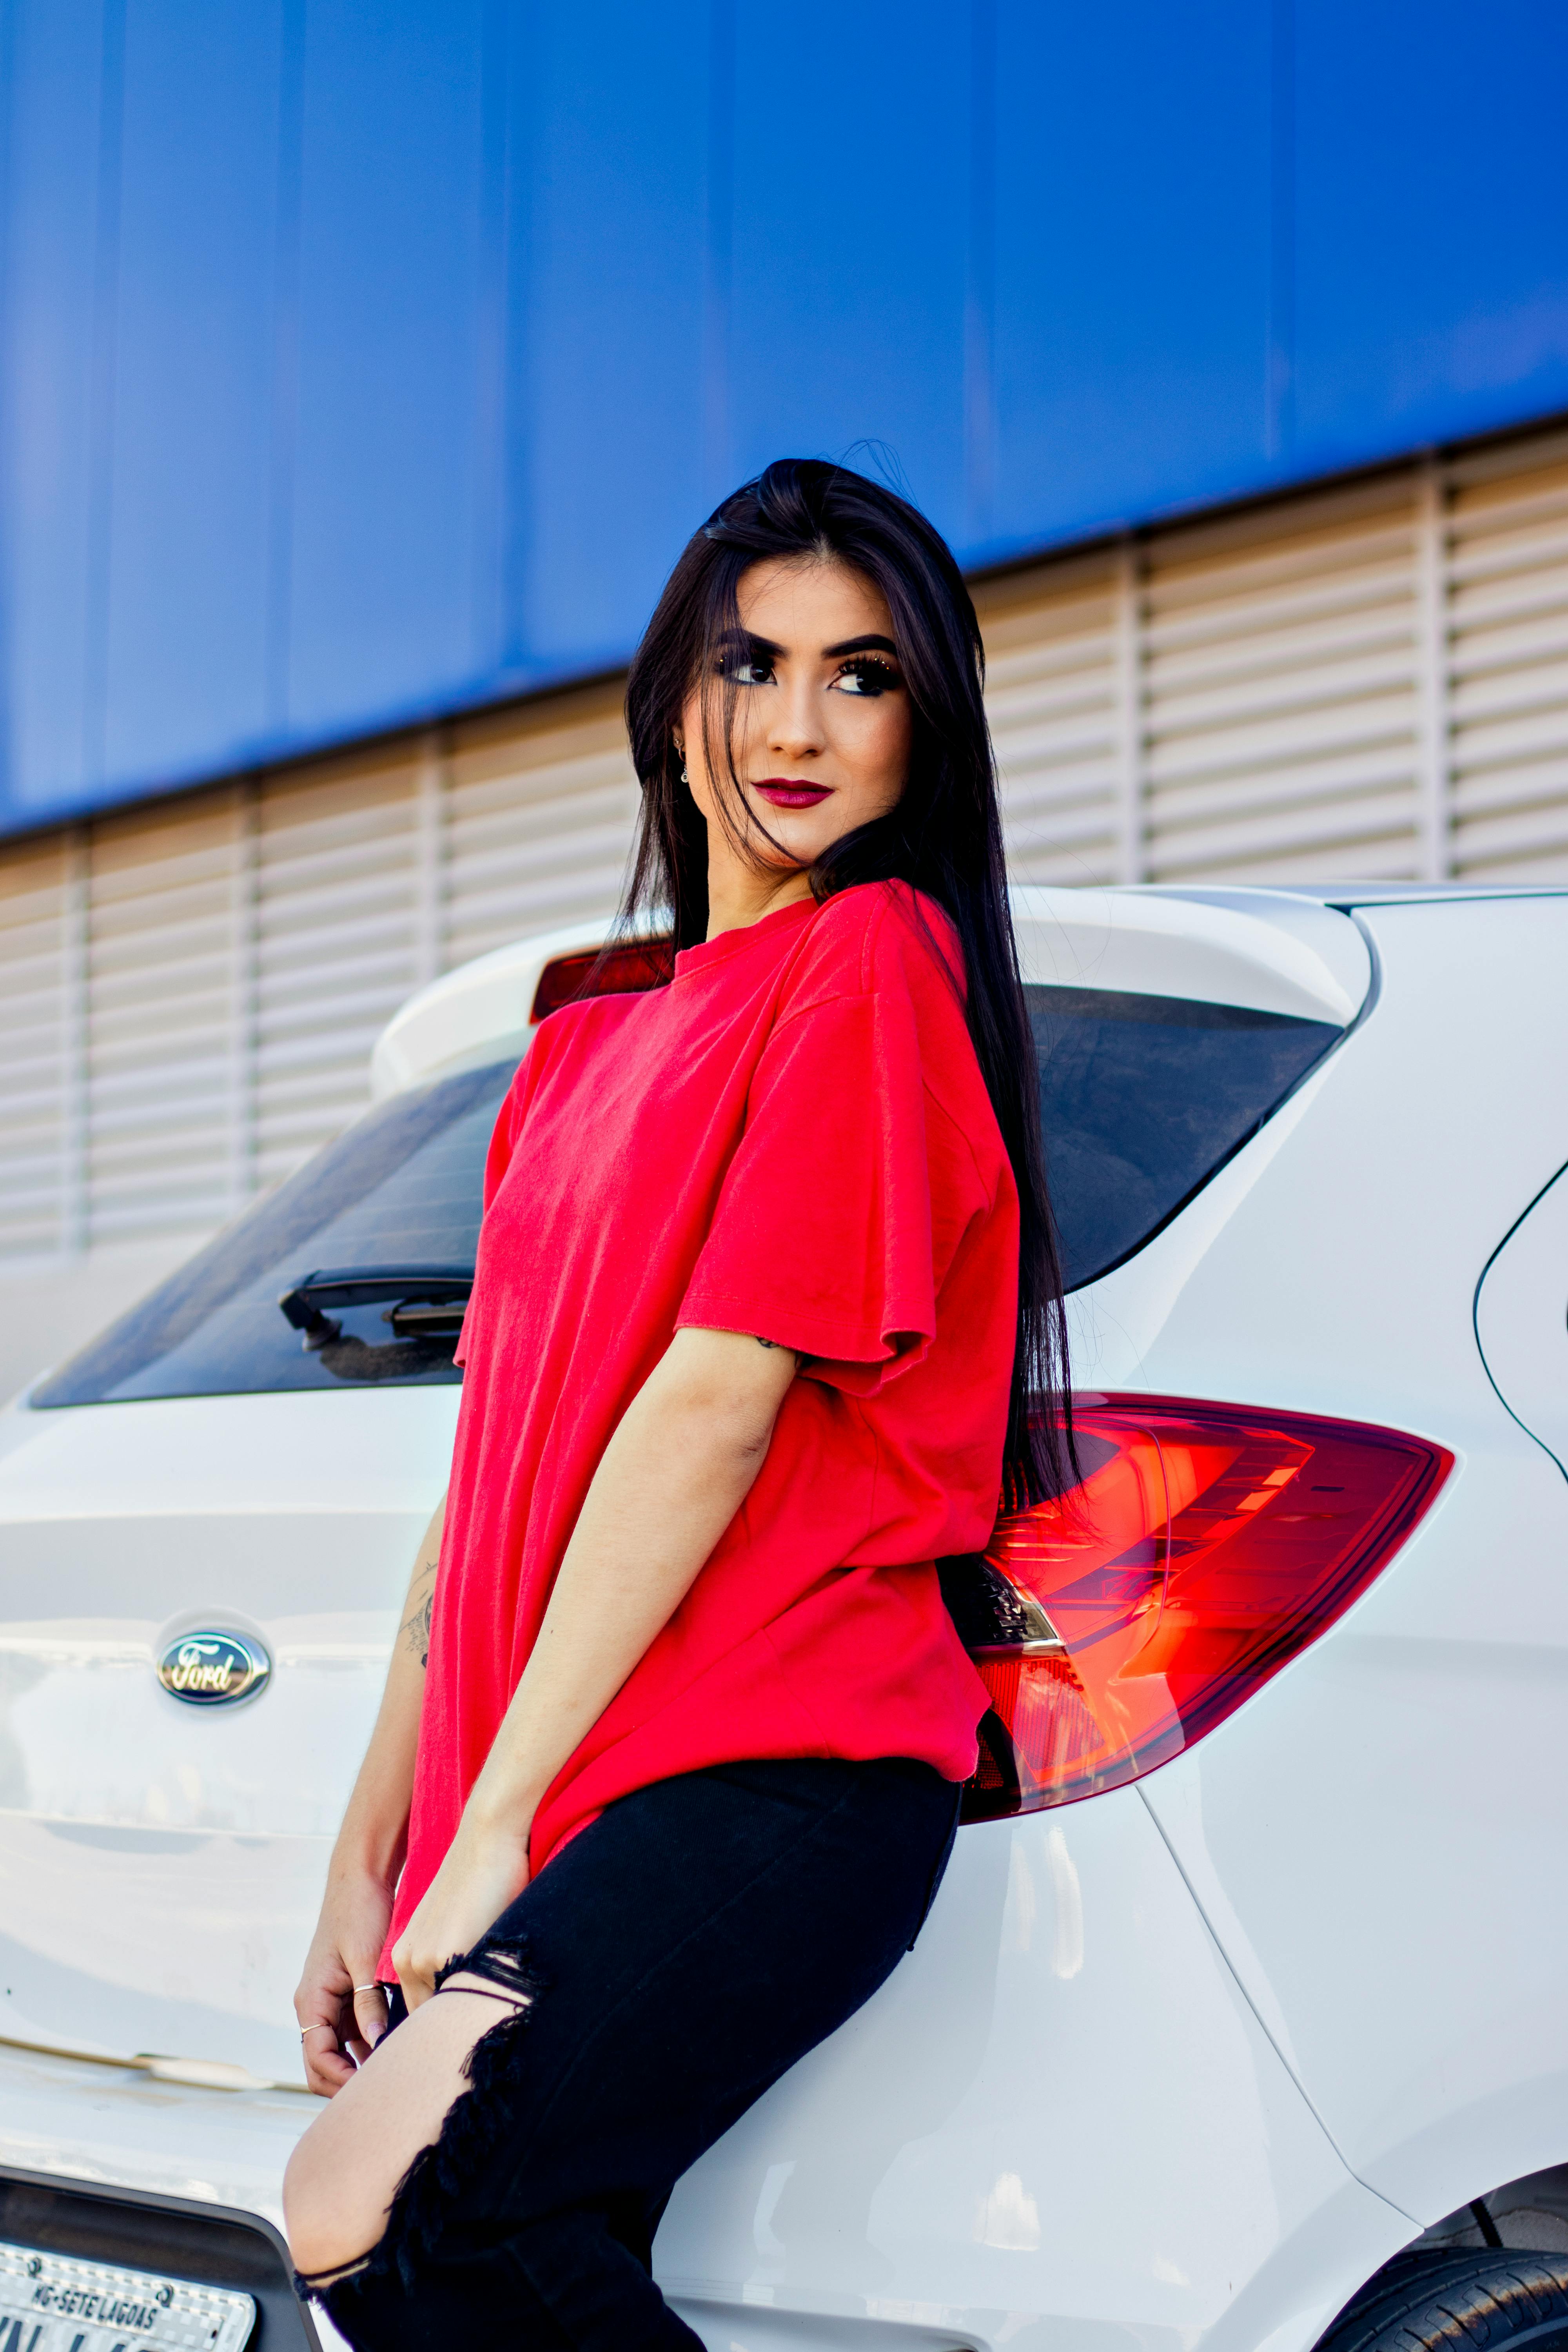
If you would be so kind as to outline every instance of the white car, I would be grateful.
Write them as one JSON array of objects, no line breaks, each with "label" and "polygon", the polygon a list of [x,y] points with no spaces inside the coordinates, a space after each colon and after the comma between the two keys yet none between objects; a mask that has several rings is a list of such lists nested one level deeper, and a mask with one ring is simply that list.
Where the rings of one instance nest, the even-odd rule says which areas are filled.
[{"label": "white car", "polygon": [[[1043,1059],[1043,1116],[1071,1284],[1084,1493],[1002,1528],[986,1559],[943,1564],[950,1603],[995,1700],[952,1867],[916,1948],[868,2006],[773,2088],[679,2184],[658,2236],[657,2275],[711,2351],[1259,2352],[1530,2339],[1534,2352],[1568,2346],[1568,890],[1360,889],[1018,890],[1015,901]],[[583,930],[501,950],[427,988],[382,1037],[366,1116],[0,1423],[0,2352],[100,2352],[149,2342],[237,2352],[258,2316],[266,2352],[318,2340],[292,2295],[278,2228],[283,2162],[309,2118],[290,2000],[341,1808],[365,1741],[417,1535],[446,1476],[458,1393],[450,1355],[474,1245],[483,1143],[533,1018],[584,979],[600,934]],[[635,946],[602,979],[645,981]]]}]

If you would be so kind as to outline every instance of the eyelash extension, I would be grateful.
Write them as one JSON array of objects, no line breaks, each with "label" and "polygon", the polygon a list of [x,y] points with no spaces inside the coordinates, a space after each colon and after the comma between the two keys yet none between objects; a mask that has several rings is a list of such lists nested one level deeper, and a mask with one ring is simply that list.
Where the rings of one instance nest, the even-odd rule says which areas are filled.
[{"label": "eyelash extension", "polygon": [[[904,683],[901,674],[891,662],[879,656],[869,654],[852,657],[843,664],[839,675],[858,677],[879,693],[900,688]],[[737,684],[760,684],[769,682],[765,679],[743,679],[738,674],[746,668],[765,669],[771,677],[771,664],[763,659],[736,655],[716,665],[716,675],[733,678]]]},{"label": "eyelash extension", "polygon": [[844,672],[868,679],[873,677],[877,691],[885,691],[900,687],[903,681],[900,674],[890,662],[880,656],[869,654],[856,656],[844,664]]}]

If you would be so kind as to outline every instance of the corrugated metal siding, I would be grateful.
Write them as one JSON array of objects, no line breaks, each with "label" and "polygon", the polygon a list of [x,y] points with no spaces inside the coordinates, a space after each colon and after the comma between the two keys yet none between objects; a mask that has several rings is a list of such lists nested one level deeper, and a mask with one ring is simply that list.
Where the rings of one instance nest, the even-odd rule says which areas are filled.
[{"label": "corrugated metal siding", "polygon": [[[981,583],[993,718],[1014,870],[1022,878],[1062,881],[1568,877],[1568,434],[1537,436],[1081,553]],[[208,1227],[292,1170],[363,1103],[369,1045],[390,1012],[420,982],[523,932],[607,913],[620,890],[637,801],[615,687],[602,685],[74,828],[0,852],[0,1260],[16,1264]]]},{"label": "corrugated metal siding", "polygon": [[1451,466],[1445,517],[1452,824],[1455,871],[1475,880],[1568,879],[1568,434],[1535,443],[1525,468],[1517,450],[1480,453]]},{"label": "corrugated metal siding", "polygon": [[309,777],[265,782],[257,797],[247,942],[250,961],[248,1033],[253,1130],[247,1143],[255,1182],[269,1185],[291,1171],[365,1101],[365,1063],[378,1029],[423,977],[416,956],[415,912],[419,890],[416,761],[406,747],[369,755]]},{"label": "corrugated metal siding", "polygon": [[638,795],[621,723],[619,689],[611,688],[562,699],[543,720],[521,728],[515,716],[468,724],[457,731],[445,764],[441,960],[443,970],[524,933],[585,920],[614,908],[619,897]]},{"label": "corrugated metal siding", "polygon": [[96,1246],[221,1219],[233,1190],[231,1140],[240,1075],[233,1052],[232,900],[237,811],[231,792],[189,808],[171,807],[100,825],[92,838],[86,881],[86,1148],[80,1214],[86,1244]]},{"label": "corrugated metal siding", "polygon": [[1158,882],[1205,877],[1293,880],[1342,873],[1381,878],[1415,872],[1417,710],[1413,533],[1410,492],[1378,484],[1277,519],[1256,516],[1173,538],[1151,551],[1143,593],[1144,876]]},{"label": "corrugated metal siding", "polygon": [[78,1056],[68,1032],[68,972],[81,961],[68,953],[68,879],[72,846],[59,836],[22,845],[0,862],[0,1256],[13,1260],[58,1254],[74,1242],[64,1215],[70,1076]]},{"label": "corrugated metal siding", "polygon": [[1062,884],[1110,882],[1120,870],[1121,814],[1131,755],[1121,617],[1123,564],[1114,556],[1100,554],[1054,572],[991,584],[977,596],[987,648],[987,698],[1005,803],[1010,863],[1019,879]]}]

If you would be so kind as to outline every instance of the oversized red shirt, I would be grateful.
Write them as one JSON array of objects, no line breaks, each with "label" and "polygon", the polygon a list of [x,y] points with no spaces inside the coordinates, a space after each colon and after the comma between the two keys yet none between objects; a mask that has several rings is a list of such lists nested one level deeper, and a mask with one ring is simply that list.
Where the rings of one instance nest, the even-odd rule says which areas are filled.
[{"label": "oversized red shirt", "polygon": [[1013,1176],[963,1021],[955,938],[942,913],[900,885],[869,885],[789,908],[679,954],[668,987],[574,1003],[543,1023],[501,1108],[491,1144],[417,1755],[408,1851],[393,1920],[396,1937],[438,1867],[532,1646],[569,1538],[607,1440],[680,1326],[740,1330],[798,1350],[809,1360],[787,1391],[757,1482],[679,1609],[547,1791],[532,1827],[533,1869],[611,1801],[662,1778],[740,1758],[916,1758],[957,1781],[973,1771],[985,1694],[943,1608],[933,1560],[984,1545],[996,1515],[1015,1335],[1019,1219]]}]

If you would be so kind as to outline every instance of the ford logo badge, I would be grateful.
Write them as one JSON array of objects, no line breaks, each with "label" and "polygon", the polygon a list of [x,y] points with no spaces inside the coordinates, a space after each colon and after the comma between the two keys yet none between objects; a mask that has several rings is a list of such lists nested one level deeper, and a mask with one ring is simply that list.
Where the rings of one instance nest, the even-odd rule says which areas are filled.
[{"label": "ford logo badge", "polygon": [[252,1638],[210,1630],[200,1630],[182,1634],[167,1645],[157,1661],[157,1676],[163,1689],[184,1703],[203,1706],[230,1704],[258,1693],[266,1684],[271,1673],[271,1661],[263,1646]]}]

